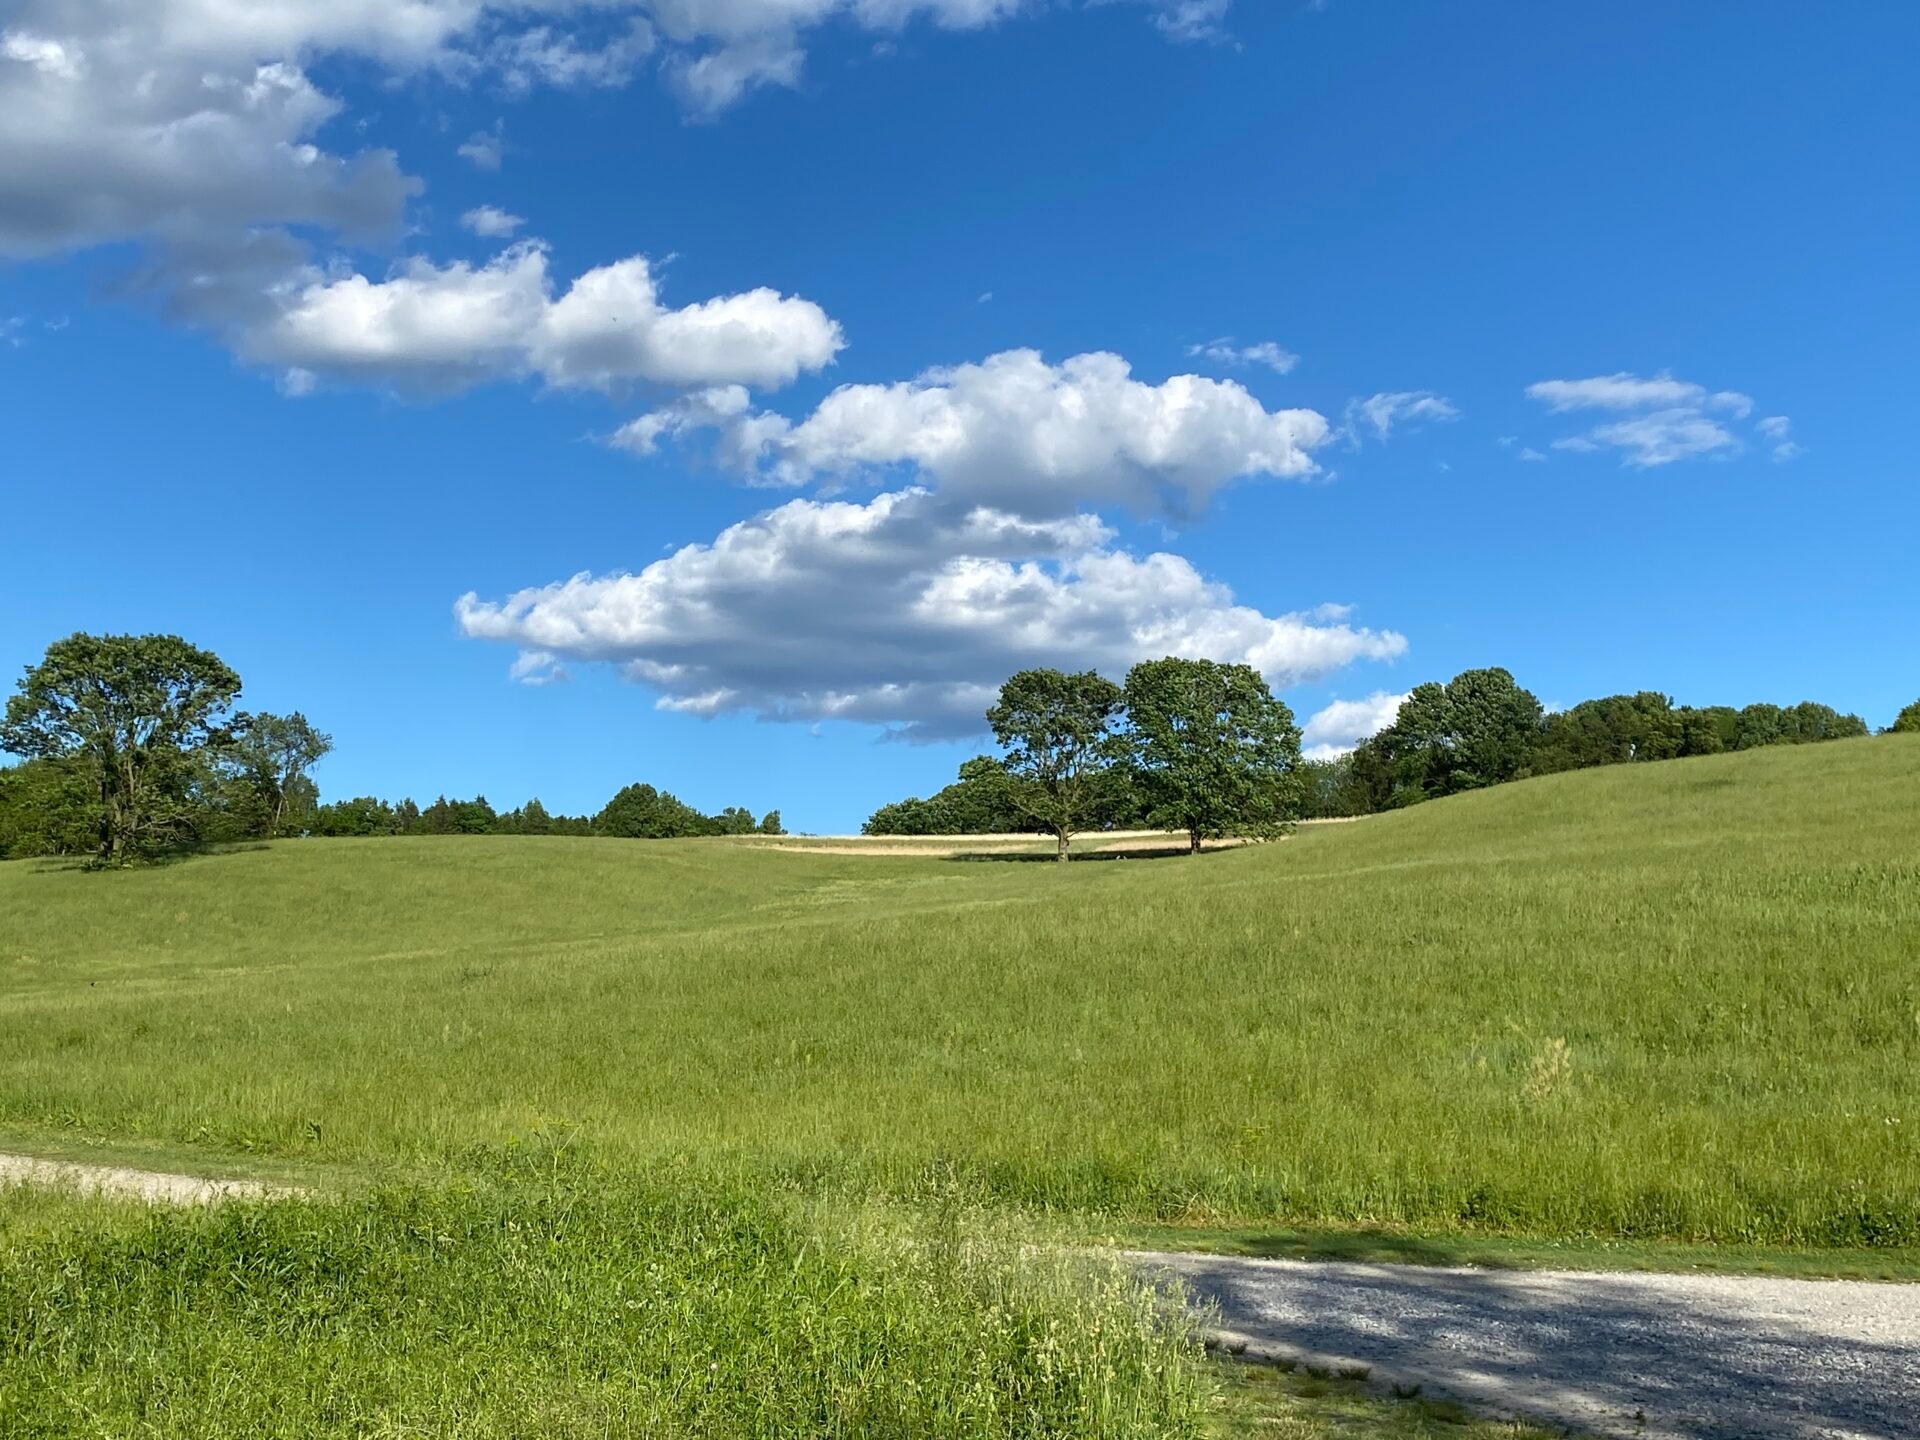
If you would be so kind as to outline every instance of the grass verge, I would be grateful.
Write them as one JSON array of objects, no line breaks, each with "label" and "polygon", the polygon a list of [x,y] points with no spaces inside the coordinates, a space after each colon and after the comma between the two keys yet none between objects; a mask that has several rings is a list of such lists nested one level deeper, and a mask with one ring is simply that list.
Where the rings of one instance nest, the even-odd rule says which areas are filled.
[{"label": "grass verge", "polygon": [[831,1212],[743,1177],[692,1174],[643,1182],[586,1162],[534,1155],[440,1188],[183,1211],[109,1204],[20,1188],[0,1193],[0,1432],[15,1440],[134,1437],[144,1440],[302,1440],[330,1436],[532,1440],[536,1437],[1047,1437],[1126,1440],[1199,1435],[1208,1395],[1194,1340],[1138,1282],[1085,1259],[1024,1254],[990,1219],[953,1204],[911,1214],[874,1206]]}]

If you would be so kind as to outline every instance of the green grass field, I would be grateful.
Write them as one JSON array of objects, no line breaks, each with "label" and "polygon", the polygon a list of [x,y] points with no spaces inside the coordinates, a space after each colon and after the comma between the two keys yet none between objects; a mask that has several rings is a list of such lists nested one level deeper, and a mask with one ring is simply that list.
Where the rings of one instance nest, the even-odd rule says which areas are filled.
[{"label": "green grass field", "polygon": [[[4,1395],[9,1434],[247,1434],[258,1395],[314,1433],[530,1435],[481,1388],[431,1392],[448,1410],[380,1409],[424,1374],[468,1294],[510,1371],[576,1433],[637,1434],[694,1425],[671,1358],[645,1361],[663,1389],[623,1390],[594,1336],[621,1318],[579,1299],[576,1342],[514,1341],[518,1326],[592,1287],[603,1222],[565,1228],[486,1282],[490,1240],[564,1203],[497,1173],[548,1155],[578,1191],[566,1214],[679,1214],[675,1176],[767,1245],[715,1254],[714,1284],[803,1317],[765,1342],[804,1358],[819,1326],[897,1339],[904,1373],[945,1397],[933,1356],[995,1304],[1038,1318],[1005,1347],[965,1353],[1002,1387],[1034,1373],[1047,1327],[1091,1325],[1133,1338],[1070,1379],[1070,1416],[983,1414],[974,1434],[1123,1435],[1191,1431],[1202,1402],[1179,1336],[1136,1325],[1124,1286],[1095,1302],[1058,1283],[1007,1302],[1022,1264],[919,1274],[836,1319],[804,1257],[878,1277],[893,1263],[818,1214],[926,1214],[944,1204],[1083,1234],[1217,1234],[1226,1246],[1283,1251],[1331,1234],[1454,1256],[1474,1236],[1529,1256],[1590,1244],[1783,1258],[1819,1249],[1835,1268],[1913,1274],[1920,1206],[1920,740],[1876,739],[1553,776],[1235,851],[1068,866],[688,842],[486,838],[292,842],[118,874],[23,862],[0,867],[0,1147],[319,1179],[345,1196],[290,1208],[288,1220],[152,1217],[13,1193],[0,1208],[11,1353],[53,1357]],[[374,1288],[420,1296],[419,1334],[369,1323],[330,1349],[296,1327],[251,1351],[259,1301],[216,1258],[247,1253],[243,1226],[262,1225],[297,1273],[307,1241]],[[716,1401],[705,1434],[859,1433],[847,1374],[819,1365],[797,1391]],[[133,1376],[201,1375],[215,1360],[236,1376],[229,1431],[136,1421]],[[648,1220],[621,1261],[688,1271],[677,1222]],[[711,1293],[669,1322],[710,1348],[737,1330]],[[213,1299],[165,1289],[190,1254],[230,1278]],[[98,1432],[49,1406],[84,1380],[99,1389]],[[316,1364],[363,1407],[347,1417],[297,1377]],[[885,1433],[921,1434],[909,1396],[888,1391]],[[454,1237],[443,1274],[415,1251],[441,1225]],[[317,1315],[342,1299],[301,1279],[292,1292]],[[148,1277],[90,1290],[76,1279],[124,1272]],[[401,1359],[369,1339],[400,1333]]]},{"label": "green grass field", "polygon": [[1550,777],[1219,855],[1064,866],[771,852],[721,843],[498,839],[294,842],[119,875],[15,863],[0,872],[0,1125],[25,1138],[84,1135],[338,1165],[446,1165],[517,1139],[565,1135],[634,1161],[727,1155],[768,1173],[908,1189],[931,1168],[953,1169],[989,1198],[1143,1220],[1384,1222],[1545,1236],[1593,1234],[1790,1245],[1920,1243],[1920,743],[1881,739]]}]

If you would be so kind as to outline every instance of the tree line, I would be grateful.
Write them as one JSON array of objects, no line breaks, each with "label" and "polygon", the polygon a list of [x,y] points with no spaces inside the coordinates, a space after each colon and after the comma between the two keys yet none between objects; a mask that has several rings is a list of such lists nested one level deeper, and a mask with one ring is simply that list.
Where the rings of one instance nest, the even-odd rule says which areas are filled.
[{"label": "tree line", "polygon": [[929,799],[914,798],[880,807],[862,828],[869,835],[1030,832],[1054,836],[1059,860],[1068,860],[1072,836],[1084,831],[1145,826],[1186,833],[1192,851],[1205,839],[1228,835],[1267,838],[1282,832],[1301,811],[1301,736],[1291,711],[1250,666],[1171,657],[1135,665],[1119,685],[1096,673],[1031,668],[1007,679],[986,718],[1003,754],[966,761],[956,782]]},{"label": "tree line", "polygon": [[40,662],[27,668],[0,721],[0,747],[23,762],[0,770],[0,859],[84,854],[107,865],[217,843],[307,834],[335,836],[508,834],[604,835],[631,839],[783,832],[777,810],[760,817],[735,806],[710,817],[651,785],[628,785],[593,816],[551,815],[537,799],[502,814],[484,799],[435,801],[423,809],[408,798],[396,804],[369,796],[323,804],[310,770],[333,749],[333,741],[298,712],[286,716],[237,709],[242,681],[219,657],[174,635],[72,635],[51,645]]},{"label": "tree line", "polygon": [[[1150,826],[1185,833],[1195,850],[1206,837],[1276,835],[1297,819],[1371,814],[1474,788],[1557,771],[1866,736],[1865,721],[1822,704],[1687,707],[1656,691],[1603,697],[1551,714],[1503,668],[1480,669],[1415,687],[1388,726],[1337,760],[1303,760],[1293,713],[1249,666],[1173,658],[1140,663],[1118,684],[1096,673],[1033,668],[1009,678],[986,718],[1002,753],[965,761],[955,782],[932,796],[882,805],[862,827],[871,835],[1025,832],[1055,836],[1063,860],[1077,832]],[[666,838],[783,833],[780,815],[732,807],[710,816],[648,784],[627,785],[591,816],[552,815],[537,800],[501,813],[483,797],[418,804],[363,796],[323,804],[310,772],[334,744],[302,715],[240,711],[241,679],[215,655],[172,635],[74,635],[55,643],[23,676],[0,721],[0,747],[23,762],[0,770],[0,858],[89,854],[104,864],[210,843],[303,834],[338,836],[509,834]],[[1890,731],[1920,733],[1920,699],[1901,710]]]},{"label": "tree line", "polygon": [[[1867,736],[1870,730],[1862,718],[1810,700],[1796,705],[1679,706],[1657,691],[1604,697],[1551,713],[1504,668],[1486,668],[1414,687],[1387,727],[1338,759],[1302,759],[1296,731],[1290,743],[1276,732],[1258,764],[1250,751],[1219,750],[1200,770],[1222,780],[1246,765],[1239,783],[1262,796],[1262,804],[1237,815],[1230,804],[1212,813],[1205,833],[1262,833],[1293,819],[1342,818],[1380,812],[1487,785],[1575,769]],[[1117,698],[1103,760],[1088,767],[1076,814],[1079,830],[1189,827],[1141,762],[1145,735],[1161,750],[1179,747],[1205,731],[1184,720],[1169,729],[1150,700],[1133,719],[1133,676],[1120,688],[1095,676],[1065,677],[1048,670],[1014,676],[988,720],[1004,753],[964,761],[955,782],[932,795],[883,804],[862,829],[869,835],[1059,833],[1060,799],[1034,804],[1034,745],[1008,718],[1030,713],[1036,688],[1061,687]],[[1888,732],[1920,733],[1919,699],[1902,710]],[[1152,665],[1238,671],[1197,661],[1161,661]],[[1270,772],[1274,765],[1291,772],[1285,780]]]},{"label": "tree line", "polygon": [[[1504,668],[1469,669],[1447,682],[1428,682],[1412,689],[1392,723],[1339,759],[1307,764],[1305,814],[1324,818],[1368,814],[1527,777],[1614,764],[1636,763],[1869,736],[1864,719],[1812,700],[1793,705],[1681,706],[1662,693],[1649,691],[1601,697],[1551,713]],[[1920,730],[1920,701],[1893,726]]]}]

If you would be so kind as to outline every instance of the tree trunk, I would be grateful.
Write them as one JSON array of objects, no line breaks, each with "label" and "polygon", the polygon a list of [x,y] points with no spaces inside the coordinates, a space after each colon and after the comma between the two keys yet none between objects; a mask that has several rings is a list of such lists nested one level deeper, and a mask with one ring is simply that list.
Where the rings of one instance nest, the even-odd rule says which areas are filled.
[{"label": "tree trunk", "polygon": [[1057,834],[1058,848],[1056,858],[1058,862],[1065,863],[1069,861],[1069,850],[1070,840],[1069,836],[1064,830]]},{"label": "tree trunk", "polygon": [[1189,854],[1197,854],[1201,852],[1202,844],[1201,835],[1198,829],[1189,829],[1189,835],[1190,847]]}]

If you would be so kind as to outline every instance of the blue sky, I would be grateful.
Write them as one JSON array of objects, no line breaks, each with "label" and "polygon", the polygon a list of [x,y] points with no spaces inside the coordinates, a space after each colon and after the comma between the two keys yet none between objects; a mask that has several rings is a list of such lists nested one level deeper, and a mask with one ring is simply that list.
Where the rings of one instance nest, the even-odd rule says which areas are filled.
[{"label": "blue sky", "polygon": [[1883,724],[1920,690],[1920,515],[1910,443],[1920,244],[1920,12],[1911,6],[1425,4],[952,0],[275,1],[236,20],[220,0],[0,0],[1,662],[22,667],[71,630],[176,630],[238,668],[252,708],[303,710],[338,740],[318,776],[327,795],[473,794],[579,812],[643,778],[704,806],[780,807],[792,827],[846,830],[882,801],[938,788],[970,752],[982,689],[1026,662],[1102,667],[1172,651],[1259,663],[1324,747],[1350,743],[1417,681],[1501,663],[1550,703],[1648,687],[1693,703],[1824,700]]}]

